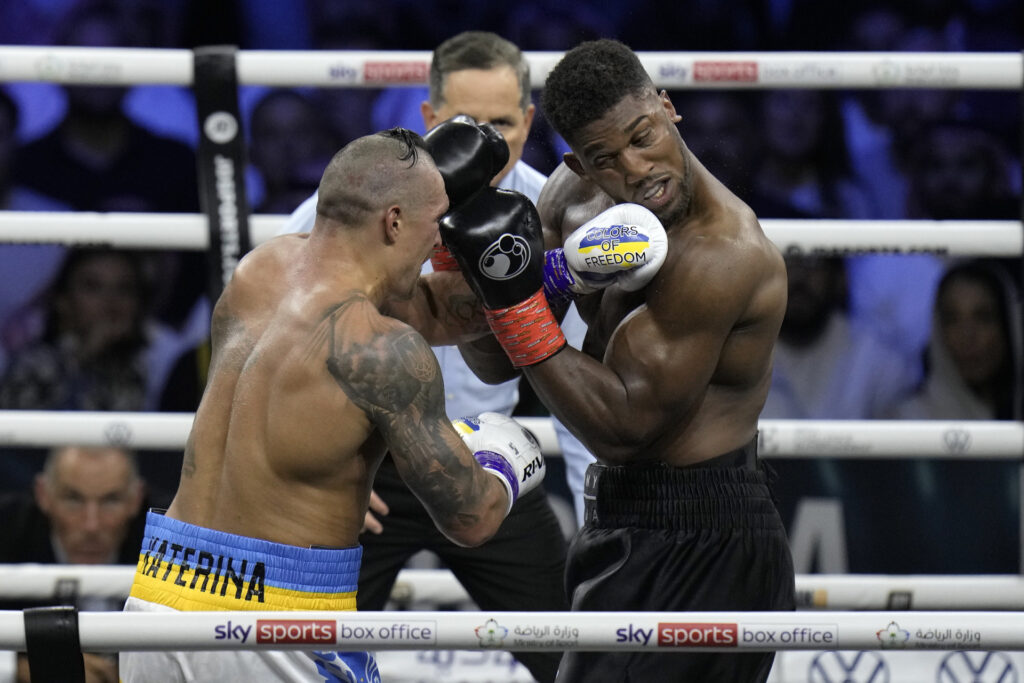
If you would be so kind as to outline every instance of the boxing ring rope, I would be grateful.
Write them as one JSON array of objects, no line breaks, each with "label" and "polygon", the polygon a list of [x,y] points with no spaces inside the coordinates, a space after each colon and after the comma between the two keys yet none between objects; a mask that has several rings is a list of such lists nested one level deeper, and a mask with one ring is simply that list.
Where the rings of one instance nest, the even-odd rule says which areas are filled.
[{"label": "boxing ring rope", "polygon": [[[916,611],[957,610],[1024,611],[1024,577],[1016,575],[953,576],[921,575],[835,575],[809,574],[796,576],[797,607],[806,610],[892,610],[894,603],[908,604]],[[122,599],[129,594],[135,567],[126,565],[54,565],[28,563],[0,565],[0,600],[38,600],[67,599],[71,596]],[[399,604],[426,603],[449,605],[470,603],[471,599],[453,574],[447,569],[406,569],[400,570],[390,598]]]},{"label": "boxing ring rope", "polygon": [[[859,220],[816,219],[759,219],[766,233],[783,253],[798,253],[838,255],[874,253],[927,253],[956,256],[1018,257],[1024,253],[1024,231],[1019,220]],[[206,250],[210,243],[207,219],[203,214],[195,214],[0,211],[0,242],[37,244],[44,243],[97,246],[101,245],[118,248]],[[249,217],[251,241],[255,245],[273,238],[288,216],[269,214],[254,214]]]},{"label": "boxing ring rope", "polygon": [[[1008,90],[1019,89],[1024,81],[1024,65],[1018,52],[662,52],[638,51],[639,58],[657,86],[668,88],[809,88],[820,89],[927,88]],[[0,48],[0,81],[41,81],[68,84],[128,85],[132,84],[193,85],[194,53],[186,49],[96,48],[44,46],[4,46]],[[240,85],[343,87],[376,87],[426,84],[431,56],[430,51],[286,51],[240,50],[237,54],[237,76]],[[539,85],[562,56],[561,52],[526,51],[534,83]]]},{"label": "boxing ring rope", "polygon": [[[83,651],[302,648],[328,643],[353,650],[447,649],[578,650],[659,650],[670,647],[721,652],[723,646],[743,650],[1024,650],[1024,578],[1017,576],[950,577],[922,576],[809,575],[796,577],[800,612],[655,613],[421,612],[250,612],[133,614],[90,612],[78,614]],[[937,88],[953,90],[1018,90],[1024,87],[1024,64],[1019,53],[637,52],[656,86],[671,89],[828,89]],[[766,457],[881,457],[982,458],[1020,461],[1024,448],[1024,422],[916,422],[765,420],[760,423],[760,453]],[[1024,231],[1019,221],[875,221],[762,219],[766,233],[784,253],[839,255],[874,253],[930,253],[949,256],[1020,257],[1024,252]],[[105,85],[195,85],[195,53],[190,50],[1,46],[0,80]],[[76,213],[0,212],[0,242],[102,245],[118,248],[205,250],[211,248],[208,218],[202,214]],[[378,88],[423,85],[428,81],[430,51],[239,51],[236,55],[238,85]],[[0,411],[0,446],[48,446],[62,444],[110,444],[142,449],[181,449],[191,425],[193,414]],[[0,595],[49,596],[66,592],[126,594],[134,567],[0,565]],[[468,597],[449,571],[404,569],[391,593],[395,600],[461,602]],[[0,612],[0,649],[26,649],[23,612]],[[525,52],[538,88],[561,56],[561,52]],[[284,216],[248,216],[253,245],[274,236]],[[549,419],[520,418],[539,438],[546,455],[560,453]],[[249,643],[215,636],[227,621],[254,634]],[[912,605],[919,612],[891,611],[895,597]]]},{"label": "boxing ring rope", "polygon": [[[909,457],[944,458],[972,458],[1020,461],[1024,448],[1024,423],[1004,421],[975,421],[905,420],[881,421],[859,420],[760,420],[759,425],[759,454],[765,457],[805,458],[828,457],[874,458]],[[194,418],[194,413],[140,413],[105,411],[8,411],[0,411],[0,446],[46,447],[55,445],[120,446],[138,449],[179,450],[183,448]],[[550,418],[517,417],[518,421],[535,434],[545,455],[560,455],[559,446]]]},{"label": "boxing ring rope", "polygon": [[[204,650],[324,649],[359,650],[507,649],[521,651],[667,651],[668,646],[693,651],[721,651],[725,648],[742,651],[823,650],[1024,650],[1024,619],[1020,613],[983,611],[941,612],[842,611],[809,613],[791,612],[598,612],[582,613],[425,611],[421,612],[246,612],[164,612],[156,613],[78,612],[81,650],[92,652]],[[25,650],[26,643],[22,611],[0,611],[0,649]]]}]

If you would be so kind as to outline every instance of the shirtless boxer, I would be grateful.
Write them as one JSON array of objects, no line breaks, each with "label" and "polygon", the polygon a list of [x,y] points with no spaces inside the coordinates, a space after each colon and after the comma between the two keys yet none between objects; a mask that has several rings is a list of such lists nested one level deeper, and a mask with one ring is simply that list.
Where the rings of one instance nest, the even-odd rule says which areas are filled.
[{"label": "shirtless boxer", "polygon": [[[536,486],[544,474],[537,443],[510,418],[494,414],[450,422],[444,411],[444,393],[437,362],[428,344],[459,342],[486,332],[477,301],[458,273],[439,273],[419,278],[420,267],[440,244],[437,223],[450,206],[444,180],[418,134],[398,128],[352,141],[332,159],[321,180],[316,222],[311,234],[282,236],[257,247],[243,259],[213,310],[211,374],[186,447],[179,489],[166,514],[150,513],[127,611],[219,610],[354,610],[361,549],[357,543],[375,472],[386,450],[439,529],[457,544],[478,545],[495,533],[515,499]],[[124,682],[192,680],[380,681],[374,660],[368,653],[334,652],[325,644],[322,651],[123,652],[120,672]],[[481,185],[495,172],[482,173]]]},{"label": "shirtless boxer", "polygon": [[[551,340],[546,353],[523,358],[507,331],[527,315],[534,326],[548,323],[542,312],[522,304],[539,284],[535,281],[493,281],[480,269],[467,268],[490,243],[506,232],[538,245],[537,214],[521,197],[492,197],[479,211],[495,220],[442,221],[442,234],[485,304],[494,333],[552,413],[558,416],[600,460],[588,470],[586,524],[573,541],[567,565],[567,587],[575,610],[657,611],[784,610],[794,609],[793,569],[785,532],[756,456],[757,419],[770,385],[773,349],[786,306],[786,273],[781,255],[765,235],[751,209],[713,177],[689,151],[675,126],[680,119],[665,92],[658,93],[632,50],[614,40],[586,42],[568,52],[548,76],[542,102],[546,117],[572,148],[539,201],[548,229],[567,235],[586,212],[602,208],[607,201],[635,202],[651,210],[665,226],[670,247],[664,264],[643,291],[629,291],[619,283],[577,301],[589,325],[586,354]],[[774,653],[735,653],[735,634],[722,653],[568,652],[560,665],[558,681],[766,681]],[[660,646],[678,645],[659,632]]]}]

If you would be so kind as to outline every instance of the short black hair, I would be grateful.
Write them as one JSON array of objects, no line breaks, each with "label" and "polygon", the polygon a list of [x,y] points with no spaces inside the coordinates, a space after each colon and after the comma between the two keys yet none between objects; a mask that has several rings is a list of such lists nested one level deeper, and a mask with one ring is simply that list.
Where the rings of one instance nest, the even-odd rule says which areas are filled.
[{"label": "short black hair", "polygon": [[636,55],[628,46],[616,40],[602,39],[582,43],[568,52],[548,75],[542,95],[542,110],[548,122],[561,136],[571,143],[574,134],[587,125],[600,118],[626,96],[641,96],[653,90],[653,82]]}]

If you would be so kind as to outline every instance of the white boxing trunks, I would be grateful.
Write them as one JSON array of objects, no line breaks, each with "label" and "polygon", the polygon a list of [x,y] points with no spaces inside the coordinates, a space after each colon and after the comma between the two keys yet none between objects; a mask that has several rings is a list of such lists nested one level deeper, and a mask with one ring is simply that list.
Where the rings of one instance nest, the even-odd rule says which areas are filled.
[{"label": "white boxing trunks", "polygon": [[[189,524],[149,511],[142,549],[125,611],[220,611],[224,610],[295,611],[354,611],[362,547],[339,549],[302,548],[234,535]],[[124,652],[119,655],[121,682],[126,683],[222,681],[339,681],[345,683],[380,683],[381,679],[374,657],[366,652],[327,651],[280,650],[173,652]],[[228,635],[244,640],[258,637],[226,626],[211,638]],[[329,649],[334,640],[323,642]]]}]

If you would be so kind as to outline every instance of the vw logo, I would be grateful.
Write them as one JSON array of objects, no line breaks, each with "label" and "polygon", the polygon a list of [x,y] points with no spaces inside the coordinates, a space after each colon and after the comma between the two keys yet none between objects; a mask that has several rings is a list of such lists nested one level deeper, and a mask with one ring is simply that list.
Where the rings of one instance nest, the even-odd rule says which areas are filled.
[{"label": "vw logo", "polygon": [[890,674],[888,665],[880,655],[872,651],[850,652],[824,651],[812,659],[808,673],[808,682],[813,683],[890,683]]},{"label": "vw logo", "polygon": [[965,429],[957,428],[953,428],[946,431],[943,435],[943,441],[946,448],[950,453],[959,454],[965,453],[969,450],[971,441],[971,434]]},{"label": "vw logo", "polygon": [[481,256],[478,263],[479,270],[487,277],[494,280],[507,280],[516,276],[525,270],[529,262],[530,256],[530,248],[528,242],[520,236],[504,233],[487,248]]},{"label": "vw logo", "polygon": [[104,434],[108,443],[113,446],[126,446],[130,444],[132,440],[132,431],[128,424],[123,422],[111,422],[104,428]]},{"label": "vw logo", "polygon": [[937,683],[1019,683],[1019,677],[1011,659],[1004,652],[976,652],[954,651],[945,656],[940,662],[936,678]]}]

